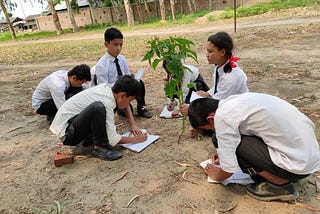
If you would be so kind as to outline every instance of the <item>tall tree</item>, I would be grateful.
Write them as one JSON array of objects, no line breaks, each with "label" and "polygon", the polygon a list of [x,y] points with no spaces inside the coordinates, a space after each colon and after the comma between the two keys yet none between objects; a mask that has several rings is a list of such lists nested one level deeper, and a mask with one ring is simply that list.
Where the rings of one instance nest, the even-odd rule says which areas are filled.
[{"label": "tall tree", "polygon": [[0,0],[0,2],[1,8],[5,16],[6,20],[8,24],[8,27],[10,31],[12,39],[15,39],[16,37],[15,31],[12,24],[10,20],[9,13],[8,15],[7,9],[5,5],[5,3],[8,4],[12,4],[8,2],[4,2],[4,0]]},{"label": "tall tree", "polygon": [[175,11],[175,4],[174,0],[170,0],[171,11],[172,15],[172,19],[175,20],[176,20]]},{"label": "tall tree", "polygon": [[127,18],[128,26],[133,26],[134,24],[134,17],[132,8],[130,4],[130,0],[124,0],[124,4],[126,12]]},{"label": "tall tree", "polygon": [[79,30],[77,24],[76,24],[72,8],[69,0],[65,0],[65,1],[69,15],[70,20],[73,28],[73,32],[78,32]]},{"label": "tall tree", "polygon": [[193,14],[194,13],[191,0],[187,0],[188,5],[190,13],[191,14]]},{"label": "tall tree", "polygon": [[149,7],[147,3],[147,0],[144,0],[144,3],[145,9],[147,13],[149,18],[150,18],[151,14]]},{"label": "tall tree", "polygon": [[53,0],[47,0],[48,3],[53,17],[53,21],[56,29],[56,31],[58,35],[61,34],[62,34],[62,29],[59,19],[58,15],[54,7],[54,5]]},{"label": "tall tree", "polygon": [[164,22],[166,19],[165,7],[164,0],[159,0],[160,12],[161,16],[161,20]]},{"label": "tall tree", "polygon": [[88,0],[89,6],[90,15],[92,24],[97,24],[98,22],[97,23],[97,18],[95,17],[97,17],[94,9],[94,5],[93,0]]},{"label": "tall tree", "polygon": [[118,7],[119,5],[114,0],[110,0],[115,13],[116,20],[114,21],[118,22],[122,21],[121,20],[120,12]]},{"label": "tall tree", "polygon": [[144,23],[144,21],[141,9],[139,0],[137,0],[135,1],[136,5],[139,19],[139,23],[142,24]]}]

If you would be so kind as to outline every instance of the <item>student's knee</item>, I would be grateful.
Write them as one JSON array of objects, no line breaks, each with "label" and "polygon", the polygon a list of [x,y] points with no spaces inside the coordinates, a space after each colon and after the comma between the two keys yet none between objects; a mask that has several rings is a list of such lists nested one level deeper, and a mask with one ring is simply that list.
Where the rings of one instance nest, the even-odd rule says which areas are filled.
[{"label": "student's knee", "polygon": [[100,101],[97,101],[93,102],[90,106],[93,112],[97,113],[101,113],[105,112],[105,108],[104,104]]}]

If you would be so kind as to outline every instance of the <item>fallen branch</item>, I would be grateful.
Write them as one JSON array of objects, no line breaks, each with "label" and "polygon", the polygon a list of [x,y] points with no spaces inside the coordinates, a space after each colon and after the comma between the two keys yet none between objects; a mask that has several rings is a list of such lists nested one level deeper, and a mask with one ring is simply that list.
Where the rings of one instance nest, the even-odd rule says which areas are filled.
[{"label": "fallen branch", "polygon": [[184,179],[184,180],[193,184],[198,184],[198,183],[188,180],[185,176],[188,170],[185,170],[182,175],[182,179]]},{"label": "fallen branch", "polygon": [[229,208],[228,208],[225,210],[220,210],[218,211],[224,213],[229,212],[236,208],[238,205],[238,203],[235,204]]},{"label": "fallen branch", "polygon": [[301,203],[296,203],[293,205],[300,207],[302,207],[309,210],[317,212],[320,212],[320,209],[312,207],[308,205]]},{"label": "fallen branch", "polygon": [[130,207],[129,206],[135,199],[139,197],[139,195],[134,196],[127,204],[126,207]]},{"label": "fallen branch", "polygon": [[115,183],[122,179],[126,176],[128,172],[126,170],[120,177],[109,184],[108,186],[110,186]]},{"label": "fallen branch", "polygon": [[195,165],[196,164],[188,163],[181,163],[174,160],[175,163],[181,166],[183,166],[190,167]]}]

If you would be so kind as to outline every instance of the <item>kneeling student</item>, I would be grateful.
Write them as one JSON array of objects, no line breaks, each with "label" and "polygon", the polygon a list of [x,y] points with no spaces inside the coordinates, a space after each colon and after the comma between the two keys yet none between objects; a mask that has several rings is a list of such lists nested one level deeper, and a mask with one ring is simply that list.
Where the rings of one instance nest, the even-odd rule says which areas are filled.
[{"label": "kneeling student", "polygon": [[208,164],[204,171],[214,180],[221,181],[231,176],[240,167],[243,172],[250,174],[257,183],[247,185],[246,189],[249,195],[257,199],[266,201],[275,200],[293,200],[295,197],[295,192],[292,183],[304,178],[320,169],[320,156],[319,145],[315,133],[315,124],[295,107],[287,102],[277,97],[265,94],[248,92],[240,95],[234,95],[220,101],[209,98],[205,98],[196,100],[191,103],[188,109],[188,113],[192,127],[215,130],[217,139],[216,145],[217,153],[212,154],[212,159],[213,163],[221,165]]},{"label": "kneeling student", "polygon": [[[145,141],[147,138],[147,134],[138,134],[131,137],[124,137],[116,133],[116,127],[114,123],[114,112],[117,108],[122,109],[126,108],[131,102],[139,96],[139,82],[130,76],[124,76],[119,78],[112,87],[106,84],[101,84],[83,91],[74,96],[65,102],[59,109],[50,127],[51,131],[60,138],[64,145],[68,145],[75,146],[81,143],[84,146],[93,146],[92,156],[107,160],[115,160],[121,158],[122,154],[119,152],[112,150],[113,145],[125,143],[139,143]],[[136,124],[129,124],[132,126]]]}]

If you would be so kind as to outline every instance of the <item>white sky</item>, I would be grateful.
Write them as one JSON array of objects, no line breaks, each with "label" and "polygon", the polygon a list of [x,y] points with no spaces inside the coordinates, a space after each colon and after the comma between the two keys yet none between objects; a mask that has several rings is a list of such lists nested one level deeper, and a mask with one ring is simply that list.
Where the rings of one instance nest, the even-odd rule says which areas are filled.
[{"label": "white sky", "polygon": [[[47,1],[44,1],[43,5],[42,5],[36,0],[14,0],[12,1],[16,2],[17,6],[14,11],[7,11],[12,13],[14,17],[24,18],[30,15],[39,14],[45,9],[47,5]],[[0,18],[4,16],[2,12],[0,14]]]}]

